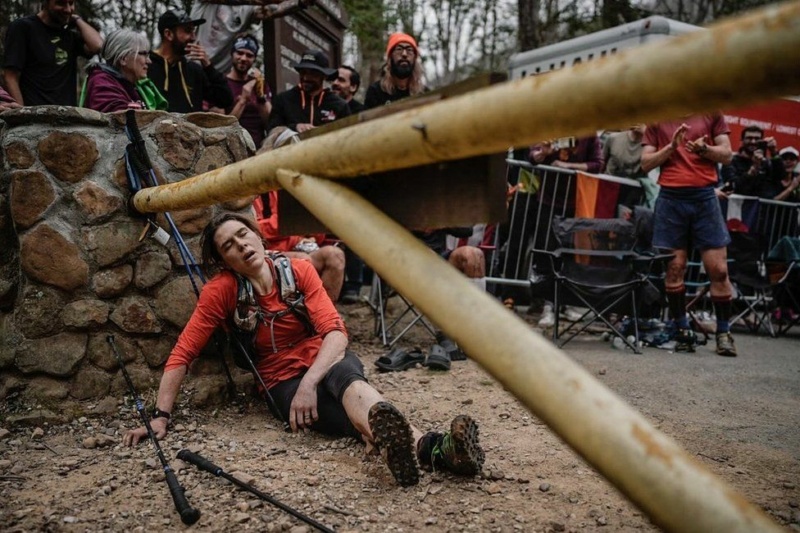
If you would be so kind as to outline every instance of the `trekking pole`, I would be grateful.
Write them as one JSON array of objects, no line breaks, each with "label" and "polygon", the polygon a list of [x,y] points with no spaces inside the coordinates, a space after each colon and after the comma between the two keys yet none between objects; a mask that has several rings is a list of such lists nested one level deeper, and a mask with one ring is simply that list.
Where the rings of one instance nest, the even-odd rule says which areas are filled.
[{"label": "trekking pole", "polygon": [[275,401],[259,373],[252,359],[240,340],[235,334],[231,334],[235,342],[237,347],[247,361],[250,368],[256,379],[259,383],[264,393],[264,398],[269,410],[282,424],[285,432],[291,432],[291,427],[288,421],[284,418]]},{"label": "trekking pole", "polygon": [[335,533],[333,530],[266,494],[225,472],[224,470],[202,456],[187,449],[178,451],[177,458],[181,460],[192,464],[218,477],[222,477],[237,486],[255,495],[261,499],[268,502],[320,531],[328,533]]},{"label": "trekking pole", "polygon": [[158,457],[162,465],[165,474],[165,478],[177,510],[181,517],[182,522],[187,525],[192,525],[200,518],[200,511],[191,507],[186,498],[184,489],[179,483],[175,474],[166,459],[151,426],[149,418],[145,412],[144,405],[127,371],[123,360],[117,349],[113,335],[108,335],[107,340],[119,364],[130,391],[134,398],[135,406],[147,430],[148,435],[154,445]]}]

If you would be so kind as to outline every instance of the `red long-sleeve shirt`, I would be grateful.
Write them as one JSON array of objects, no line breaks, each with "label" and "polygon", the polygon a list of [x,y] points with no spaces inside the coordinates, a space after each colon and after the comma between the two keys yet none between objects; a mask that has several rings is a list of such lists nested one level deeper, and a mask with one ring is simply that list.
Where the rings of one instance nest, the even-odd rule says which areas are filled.
[{"label": "red long-sleeve shirt", "polygon": [[[344,323],[324,289],[320,279],[310,262],[306,260],[291,259],[292,266],[298,290],[305,296],[305,301],[311,321],[318,334],[311,336],[295,314],[291,312],[274,321],[271,334],[269,324],[260,323],[257,328],[255,344],[260,360],[257,366],[258,371],[268,388],[302,373],[314,363],[324,336],[333,331],[340,331],[346,334]],[[227,270],[217,275],[204,286],[194,311],[171,353],[165,366],[165,371],[188,365],[197,357],[217,327],[227,324],[235,309],[237,296],[237,283],[235,277]],[[255,295],[261,308],[271,313],[286,309],[287,305],[282,302],[275,285],[268,295]],[[273,341],[277,351],[273,351]]]}]

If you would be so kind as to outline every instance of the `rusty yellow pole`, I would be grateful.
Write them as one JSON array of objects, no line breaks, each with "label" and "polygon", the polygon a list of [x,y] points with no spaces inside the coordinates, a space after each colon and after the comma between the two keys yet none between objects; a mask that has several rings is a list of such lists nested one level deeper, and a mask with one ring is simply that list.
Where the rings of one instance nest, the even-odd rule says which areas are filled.
[{"label": "rusty yellow pole", "polygon": [[800,69],[786,66],[800,64],[800,1],[787,4],[767,7],[752,14],[716,25],[709,31],[696,32],[561,71],[501,84],[326,134],[264,154],[174,184],[143,190],[134,197],[135,208],[144,213],[198,207],[278,188],[274,175],[277,168],[288,168],[317,176],[337,179],[479,155],[505,152],[507,148],[559,136],[588,134],[605,127],[621,127],[713,109],[727,107],[800,92]]},{"label": "rusty yellow pole", "polygon": [[351,190],[333,181],[302,175],[292,171],[278,170],[276,179],[313,214],[351,247],[392,286],[411,299],[420,310],[458,343],[477,362],[582,456],[651,517],[654,522],[670,531],[730,532],[780,531],[779,527],[762,512],[694,460],[671,439],[658,431],[643,417],[576,363],[485,292],[480,290],[398,224]]}]

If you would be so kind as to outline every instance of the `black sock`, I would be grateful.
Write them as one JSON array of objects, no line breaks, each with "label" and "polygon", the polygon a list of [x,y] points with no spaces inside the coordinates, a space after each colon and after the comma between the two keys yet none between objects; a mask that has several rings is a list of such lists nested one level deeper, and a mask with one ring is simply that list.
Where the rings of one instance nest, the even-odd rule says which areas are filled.
[{"label": "black sock", "polygon": [[432,457],[434,448],[439,444],[443,435],[440,433],[432,432],[428,432],[419,440],[417,447],[417,457],[421,467],[431,470],[433,469],[433,459]]},{"label": "black sock", "polygon": [[686,289],[684,284],[679,285],[681,286],[666,289],[667,302],[670,315],[676,323],[679,328],[684,329],[689,328],[688,320],[686,314],[686,298],[685,293]]},{"label": "black sock", "polygon": [[718,297],[712,296],[712,300],[717,322],[717,333],[728,333],[730,330],[730,325],[729,321],[732,313],[731,295],[726,295],[728,296]]}]

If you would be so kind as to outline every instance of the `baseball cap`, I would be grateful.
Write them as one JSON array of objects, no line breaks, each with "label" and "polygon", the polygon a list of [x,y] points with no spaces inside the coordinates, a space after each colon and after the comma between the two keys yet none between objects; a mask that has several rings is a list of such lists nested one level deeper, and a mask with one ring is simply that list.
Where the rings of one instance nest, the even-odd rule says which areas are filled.
[{"label": "baseball cap", "polygon": [[800,152],[798,152],[798,150],[793,147],[785,147],[779,151],[779,156],[783,157],[787,155],[796,159],[800,158]]},{"label": "baseball cap", "polygon": [[166,29],[171,29],[178,26],[191,24],[198,26],[203,24],[207,21],[201,18],[192,20],[189,15],[182,11],[176,12],[172,10],[168,10],[159,18],[157,26],[160,34]]},{"label": "baseball cap", "polygon": [[302,54],[300,62],[292,63],[291,66],[298,72],[302,69],[316,70],[324,74],[326,78],[330,78],[338,74],[338,69],[329,68],[329,63],[327,58],[322,51],[316,50],[307,50]]}]

